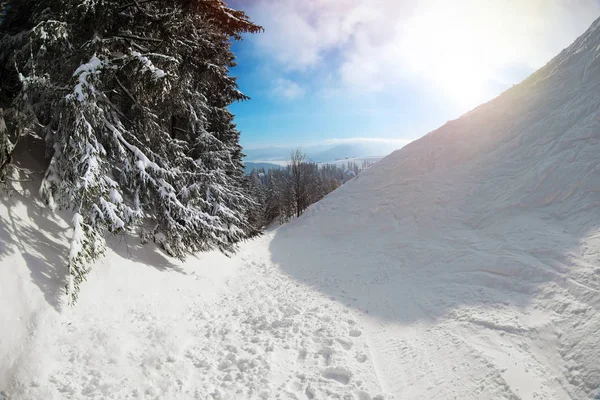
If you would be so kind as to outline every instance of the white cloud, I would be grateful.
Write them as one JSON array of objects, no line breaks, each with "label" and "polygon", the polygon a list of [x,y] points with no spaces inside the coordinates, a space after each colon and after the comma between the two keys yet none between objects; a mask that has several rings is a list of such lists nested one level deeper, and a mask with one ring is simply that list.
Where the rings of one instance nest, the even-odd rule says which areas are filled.
[{"label": "white cloud", "polygon": [[305,90],[300,85],[295,82],[288,79],[283,78],[279,78],[274,81],[274,85],[272,89],[272,93],[277,97],[290,101],[301,97],[305,94]]},{"label": "white cloud", "polygon": [[349,42],[358,24],[376,17],[376,12],[369,6],[368,1],[360,0],[348,0],[344,1],[332,0],[260,0],[250,7],[249,12],[254,20],[265,27],[265,33],[259,35],[254,38],[260,47],[266,54],[275,58],[285,69],[302,71],[315,66],[322,62],[326,53]]},{"label": "white cloud", "polygon": [[250,16],[265,27],[265,33],[256,37],[257,48],[262,54],[273,59],[281,71],[302,71],[312,74],[318,69],[333,70],[336,85],[346,88],[376,91],[404,82],[421,82],[430,90],[434,90],[465,107],[475,105],[489,96],[489,86],[495,82],[510,82],[514,80],[507,71],[513,68],[527,68],[532,70],[541,66],[584,31],[600,13],[600,3],[596,0],[496,0],[492,1],[470,0],[301,0],[260,0],[249,8]]}]

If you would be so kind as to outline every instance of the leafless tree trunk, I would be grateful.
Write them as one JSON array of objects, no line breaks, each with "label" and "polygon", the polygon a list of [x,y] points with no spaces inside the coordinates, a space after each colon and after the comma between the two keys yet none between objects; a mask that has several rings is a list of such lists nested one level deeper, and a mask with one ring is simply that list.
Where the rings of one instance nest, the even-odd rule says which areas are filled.
[{"label": "leafless tree trunk", "polygon": [[290,159],[290,166],[292,174],[292,185],[294,193],[293,192],[296,209],[296,216],[299,217],[303,211],[306,203],[306,184],[304,174],[304,165],[307,161],[307,155],[299,149],[296,149],[291,152]]}]

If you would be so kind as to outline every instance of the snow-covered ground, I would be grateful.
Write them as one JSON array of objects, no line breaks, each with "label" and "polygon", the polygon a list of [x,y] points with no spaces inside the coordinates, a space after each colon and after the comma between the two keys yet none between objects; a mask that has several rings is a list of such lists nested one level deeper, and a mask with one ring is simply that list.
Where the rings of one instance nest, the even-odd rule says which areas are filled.
[{"label": "snow-covered ground", "polygon": [[408,399],[432,398],[481,399],[512,398],[535,399],[600,399],[600,111],[600,19],[587,33],[540,71],[494,100],[397,151],[309,209],[303,217],[279,229],[270,246],[273,261],[294,278],[365,313],[361,316],[374,365],[384,392]]},{"label": "snow-covered ground", "polygon": [[308,209],[303,216],[244,245],[233,258],[210,252],[182,263],[172,261],[150,245],[142,247],[133,239],[115,238],[106,257],[95,265],[75,307],[65,306],[63,291],[69,224],[36,201],[34,184],[3,198],[0,206],[0,389],[9,399],[360,399],[591,399],[600,397],[600,69],[600,27],[598,20],[582,38],[534,75],[497,98],[390,155]]},{"label": "snow-covered ground", "polygon": [[[203,253],[182,263],[167,257],[152,244],[142,246],[135,237],[121,236],[111,238],[106,256],[95,264],[75,306],[67,306],[64,291],[70,231],[68,214],[49,210],[38,199],[36,173],[21,171],[10,189],[3,187],[0,205],[0,362],[0,399],[270,399],[383,399],[357,311],[293,279],[272,262],[269,246],[277,232],[272,230],[256,240],[242,244],[235,257],[229,258],[218,252]],[[20,155],[14,160],[19,167],[27,165],[33,172],[41,168],[35,164],[39,151],[31,155]]]},{"label": "snow-covered ground", "polygon": [[65,306],[63,291],[68,226],[63,219],[49,216],[46,210],[14,193],[12,199],[0,205],[2,228],[0,312],[0,389],[8,399],[195,399],[344,398],[375,399],[380,390],[357,312],[291,279],[269,260],[268,246],[274,232],[243,246],[234,259],[212,252],[182,264],[166,258],[151,246],[141,247],[132,239],[114,239],[105,259],[95,265],[75,307]]}]

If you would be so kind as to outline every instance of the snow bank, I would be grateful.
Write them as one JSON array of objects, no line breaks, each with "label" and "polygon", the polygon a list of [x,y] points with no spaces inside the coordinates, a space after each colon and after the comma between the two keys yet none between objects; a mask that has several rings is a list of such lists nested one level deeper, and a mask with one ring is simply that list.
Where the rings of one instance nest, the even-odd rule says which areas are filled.
[{"label": "snow bank", "polygon": [[393,153],[309,209],[304,216],[279,229],[271,245],[272,259],[291,277],[362,311],[375,364],[384,389],[398,398],[512,398],[585,399],[600,395],[600,334],[600,95],[600,19],[576,42],[534,75],[490,102]]}]

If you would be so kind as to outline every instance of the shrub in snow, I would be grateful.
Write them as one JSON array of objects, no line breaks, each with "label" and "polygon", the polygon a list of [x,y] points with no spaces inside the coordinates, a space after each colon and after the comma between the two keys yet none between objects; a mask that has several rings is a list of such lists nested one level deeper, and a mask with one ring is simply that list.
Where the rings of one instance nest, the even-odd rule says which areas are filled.
[{"label": "shrub in snow", "polygon": [[6,33],[0,41],[0,68],[1,82],[0,115],[0,165],[6,164],[18,138],[30,133],[45,137],[50,161],[40,190],[50,203],[73,210],[73,235],[69,257],[69,295],[75,300],[89,262],[103,253],[105,231],[119,233],[136,226],[149,226],[141,235],[157,237],[170,254],[182,258],[187,252],[216,248],[228,251],[251,231],[246,214],[251,201],[244,188],[242,157],[239,135],[227,106],[246,97],[238,91],[235,79],[229,75],[229,67],[234,66],[234,57],[230,49],[231,39],[240,39],[242,34],[258,32],[261,28],[251,22],[243,12],[230,9],[220,0],[163,0],[141,1],[104,0],[5,0],[0,3],[0,31]]}]

